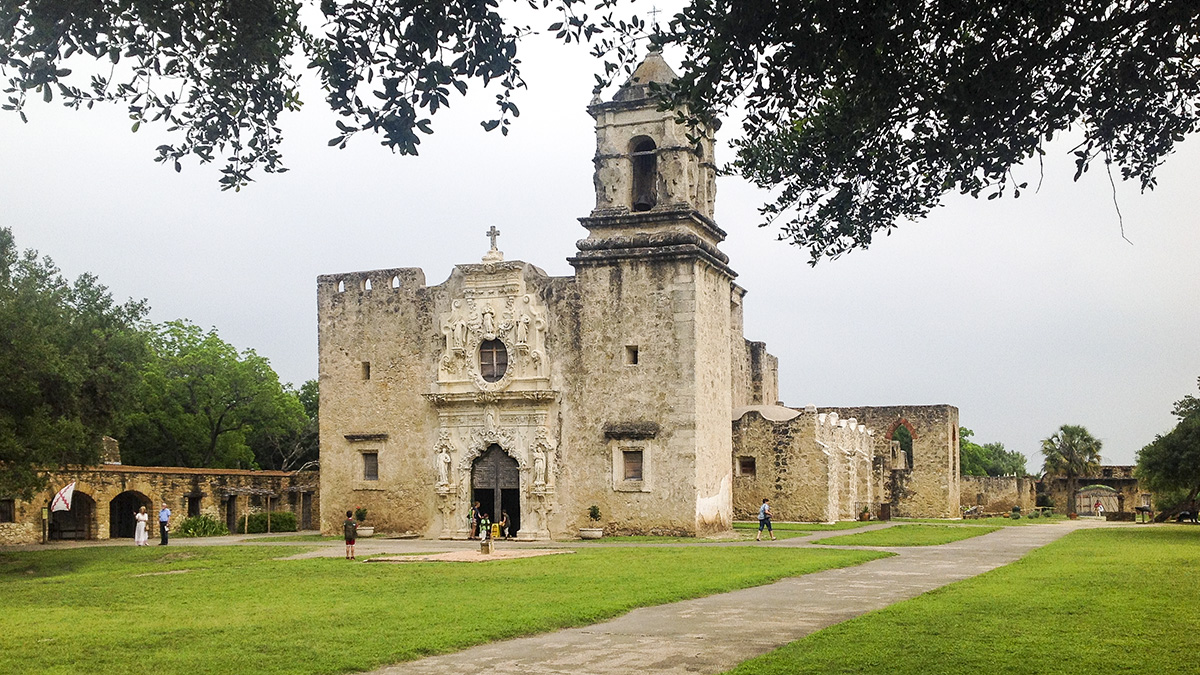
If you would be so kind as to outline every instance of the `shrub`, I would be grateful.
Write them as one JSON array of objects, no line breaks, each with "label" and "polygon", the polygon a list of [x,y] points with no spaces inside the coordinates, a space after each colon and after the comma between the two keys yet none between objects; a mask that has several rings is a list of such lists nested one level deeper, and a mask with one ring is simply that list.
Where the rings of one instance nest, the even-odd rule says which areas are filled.
[{"label": "shrub", "polygon": [[211,516],[203,515],[185,518],[173,534],[179,537],[197,537],[220,536],[230,534],[227,526]]},{"label": "shrub", "polygon": [[367,509],[360,507],[355,509],[354,514],[354,518],[360,523],[366,520],[367,514]]},{"label": "shrub", "polygon": [[[268,519],[268,514],[263,512],[250,514],[248,531],[246,522],[247,516],[239,517],[236,534],[247,533],[267,533]],[[270,532],[292,532],[297,531],[297,520],[294,513],[285,511],[270,512]]]},{"label": "shrub", "polygon": [[1041,513],[1037,511],[1033,511],[1028,514],[1029,519],[1030,518],[1039,518]]},{"label": "shrub", "polygon": [[1050,508],[1054,506],[1053,501],[1047,493],[1037,494],[1035,504],[1038,507],[1043,507]]}]

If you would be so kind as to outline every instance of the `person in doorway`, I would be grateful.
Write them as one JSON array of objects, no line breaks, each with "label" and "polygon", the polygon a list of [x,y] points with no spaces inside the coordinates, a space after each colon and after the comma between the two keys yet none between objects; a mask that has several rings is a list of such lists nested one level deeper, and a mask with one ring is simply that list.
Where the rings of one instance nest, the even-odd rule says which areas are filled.
[{"label": "person in doorway", "polygon": [[479,530],[481,514],[479,501],[475,501],[469,514],[470,524],[470,530],[469,539],[474,539],[480,536],[480,530]]},{"label": "person in doorway", "polygon": [[344,539],[346,547],[346,559],[355,560],[355,555],[354,548],[356,540],[358,524],[353,517],[353,512],[349,510],[346,513],[346,519],[343,525],[344,535]]},{"label": "person in doorway", "polygon": [[509,534],[510,520],[506,510],[502,509],[499,523],[501,530],[501,535],[505,540],[509,539]]},{"label": "person in doorway", "polygon": [[168,523],[171,515],[171,511],[163,501],[158,517],[160,528],[160,546],[168,545],[168,540],[169,530]]},{"label": "person in doorway", "polygon": [[1104,516],[1104,509],[1103,505],[1101,501],[1097,500],[1094,505],[1094,510],[1097,516]]},{"label": "person in doorway", "polygon": [[766,528],[771,540],[777,539],[773,534],[771,522],[771,511],[768,498],[764,498],[758,514],[759,524],[759,528],[756,537],[756,541],[760,541],[763,529]]},{"label": "person in doorway", "polygon": [[144,546],[148,545],[148,528],[149,516],[145,506],[141,506],[139,511],[135,515],[136,524],[135,529],[135,545],[140,546]]},{"label": "person in doorway", "polygon": [[481,540],[486,540],[491,538],[491,525],[490,514],[483,513],[479,522],[479,536]]}]

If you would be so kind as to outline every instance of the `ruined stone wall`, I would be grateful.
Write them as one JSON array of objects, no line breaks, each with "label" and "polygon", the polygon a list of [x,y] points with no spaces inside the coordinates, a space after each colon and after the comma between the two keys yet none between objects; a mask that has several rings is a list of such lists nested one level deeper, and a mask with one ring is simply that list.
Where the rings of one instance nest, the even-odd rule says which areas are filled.
[{"label": "ruined stone wall", "polygon": [[766,343],[758,341],[747,341],[747,350],[750,361],[749,365],[751,385],[751,404],[770,405],[779,405],[778,378],[778,358],[767,352]]},{"label": "ruined stone wall", "polygon": [[754,404],[751,387],[750,360],[750,342],[744,339],[744,302],[745,290],[735,284],[731,284],[731,312],[730,316],[731,334],[730,354],[731,358],[731,402],[734,408]]},{"label": "ruined stone wall", "polygon": [[[765,411],[751,410],[732,422],[735,473],[733,495],[735,519],[755,520],[763,498],[769,498],[776,521],[829,522],[838,518],[838,468],[832,450],[817,441],[817,414],[776,407]],[[741,458],[753,458],[755,470],[753,474],[741,470]]]},{"label": "ruined stone wall", "polygon": [[979,506],[984,512],[1010,512],[1013,506],[1018,506],[1026,513],[1035,508],[1036,496],[1036,479],[1028,476],[960,476],[960,505],[965,508]]},{"label": "ruined stone wall", "polygon": [[851,407],[821,408],[821,412],[837,412],[841,418],[853,418],[873,431],[874,455],[889,456],[893,430],[900,424],[910,427],[913,438],[912,469],[904,477],[880,476],[885,484],[893,487],[888,494],[878,496],[880,500],[892,502],[894,516],[915,517],[958,517],[960,509],[959,455],[958,448],[958,409],[948,405],[928,405],[924,406]]},{"label": "ruined stone wall", "polygon": [[[1139,480],[1133,475],[1133,465],[1102,465],[1095,475],[1079,477],[1076,484],[1077,489],[1092,485],[1103,485],[1115,489],[1123,500],[1125,510],[1131,512],[1138,506],[1150,506],[1151,493],[1140,485]],[[1071,511],[1067,478],[1047,476],[1042,479],[1042,487],[1052,500],[1054,513],[1065,514]],[[1076,512],[1082,514],[1092,514],[1091,504],[1081,503],[1075,506]],[[1112,510],[1112,504],[1105,507]]]},{"label": "ruined stone wall", "polygon": [[157,514],[161,503],[166,502],[172,511],[171,523],[177,526],[188,514],[189,497],[198,500],[199,511],[224,523],[229,523],[230,497],[233,497],[234,520],[242,515],[266,511],[269,497],[271,510],[296,512],[298,528],[303,526],[303,506],[309,504],[312,526],[316,527],[320,504],[317,472],[244,471],[240,470],[106,465],[73,470],[45,472],[49,486],[31,501],[15,500],[15,523],[0,523],[0,545],[40,543],[42,536],[41,511],[60,489],[76,481],[73,507],[81,516],[86,504],[93,506],[85,524],[87,539],[108,539],[116,535],[112,521],[116,507],[114,500],[123,493],[131,493],[149,511],[151,536],[158,536]]}]

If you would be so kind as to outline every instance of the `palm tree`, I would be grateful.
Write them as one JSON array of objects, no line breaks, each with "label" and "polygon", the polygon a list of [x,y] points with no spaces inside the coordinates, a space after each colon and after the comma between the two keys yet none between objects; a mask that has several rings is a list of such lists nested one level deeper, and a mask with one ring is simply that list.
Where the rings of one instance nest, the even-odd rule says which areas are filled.
[{"label": "palm tree", "polygon": [[1077,477],[1096,473],[1099,469],[1101,441],[1092,436],[1083,426],[1062,425],[1057,433],[1042,441],[1042,452],[1045,457],[1043,470],[1047,475],[1066,476],[1069,496],[1068,513],[1075,512],[1077,495]]}]

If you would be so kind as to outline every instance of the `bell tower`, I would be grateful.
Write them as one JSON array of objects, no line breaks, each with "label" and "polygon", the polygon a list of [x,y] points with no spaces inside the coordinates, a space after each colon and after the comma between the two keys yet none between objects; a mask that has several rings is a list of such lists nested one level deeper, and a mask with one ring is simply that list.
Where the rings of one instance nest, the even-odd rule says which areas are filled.
[{"label": "bell tower", "polygon": [[656,235],[662,244],[695,246],[723,266],[728,262],[716,247],[726,236],[713,220],[716,169],[713,160],[713,128],[691,127],[676,120],[677,110],[660,110],[655,88],[672,82],[676,76],[659,51],[651,51],[610,102],[596,97],[587,109],[595,120],[597,145],[594,159],[596,204],[590,216],[581,221],[591,234],[579,246],[582,255],[600,248],[611,249],[615,238]]},{"label": "bell tower", "polygon": [[568,441],[593,461],[593,469],[611,477],[611,484],[592,497],[615,522],[635,522],[651,514],[679,532],[703,534],[730,529],[732,516],[731,372],[732,310],[735,274],[717,245],[726,237],[713,219],[715,176],[712,127],[693,128],[677,120],[677,110],[662,110],[655,90],[677,77],[658,51],[652,51],[608,102],[596,97],[587,108],[596,122],[595,209],[580,221],[589,233],[569,262],[575,267],[580,300],[581,369],[569,395],[586,433]]}]

